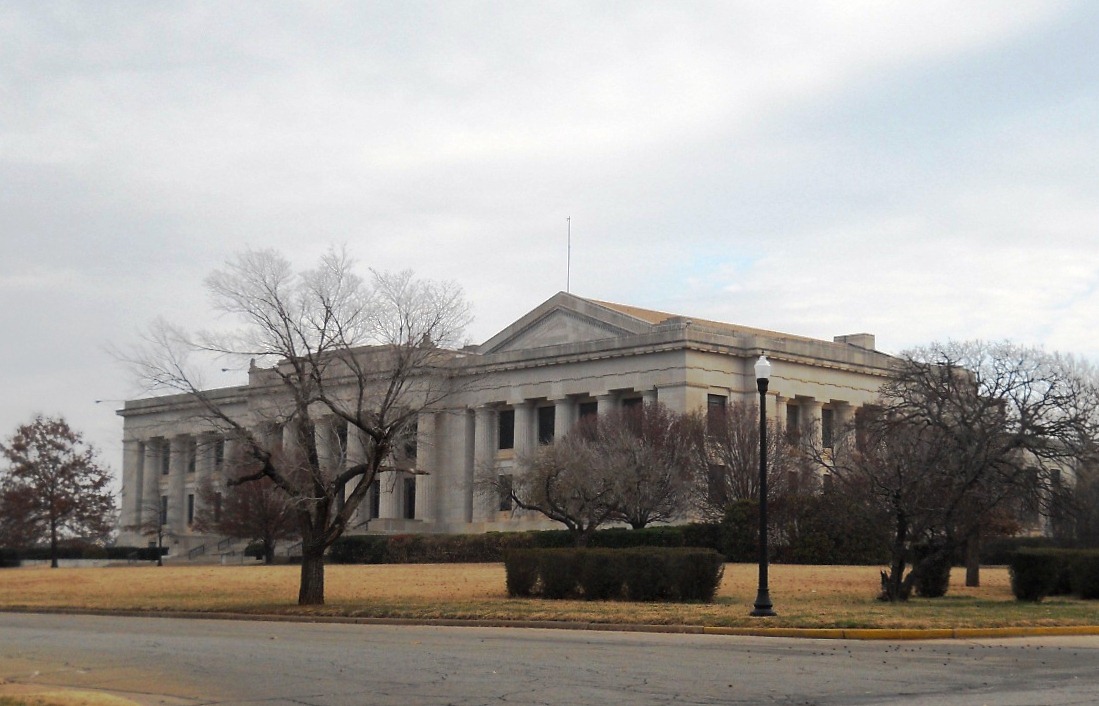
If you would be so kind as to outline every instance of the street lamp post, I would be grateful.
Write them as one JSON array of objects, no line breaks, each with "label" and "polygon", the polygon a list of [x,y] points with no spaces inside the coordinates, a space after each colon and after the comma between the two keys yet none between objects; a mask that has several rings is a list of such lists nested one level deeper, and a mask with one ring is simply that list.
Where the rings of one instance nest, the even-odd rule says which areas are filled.
[{"label": "street lamp post", "polygon": [[762,617],[775,616],[768,589],[768,567],[769,561],[767,531],[767,441],[766,398],[771,370],[771,366],[765,355],[761,354],[754,367],[759,395],[759,417],[760,421],[759,434],[760,443],[759,456],[760,467],[759,490],[759,574],[757,595],[751,616]]}]

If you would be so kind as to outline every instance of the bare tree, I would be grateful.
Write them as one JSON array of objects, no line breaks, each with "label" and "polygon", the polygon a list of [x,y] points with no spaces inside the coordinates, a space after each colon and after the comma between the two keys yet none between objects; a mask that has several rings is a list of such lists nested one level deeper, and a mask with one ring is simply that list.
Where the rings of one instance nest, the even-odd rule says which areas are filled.
[{"label": "bare tree", "polygon": [[165,538],[172,536],[167,523],[167,508],[161,504],[160,498],[152,498],[142,503],[138,522],[124,528],[128,531],[133,532],[152,539],[154,545],[156,549],[156,566],[163,566],[164,544]]},{"label": "bare tree", "polygon": [[0,476],[0,515],[8,518],[5,524],[17,523],[20,541],[49,541],[52,568],[58,567],[58,543],[67,537],[101,542],[109,535],[114,521],[115,499],[110,490],[111,473],[97,464],[95,447],[84,443],[82,435],[71,429],[65,419],[37,416],[31,423],[20,426],[6,444],[0,445],[0,451],[10,464]]},{"label": "bare tree", "polygon": [[584,546],[594,531],[611,519],[615,511],[616,486],[609,474],[600,471],[600,459],[590,433],[581,424],[567,435],[539,448],[529,456],[517,459],[516,474],[501,474],[495,469],[484,469],[478,483],[480,492],[485,495],[501,498],[522,510],[537,512],[554,521],[562,523],[572,535],[577,546]]},{"label": "bare tree", "polygon": [[[409,272],[386,274],[373,271],[368,284],[353,273],[353,263],[343,251],[329,251],[315,269],[296,274],[282,255],[267,250],[242,252],[205,281],[216,310],[240,322],[237,330],[191,335],[164,324],[155,326],[144,349],[130,359],[153,389],[181,392],[199,403],[209,424],[237,441],[254,470],[231,481],[245,483],[267,478],[287,496],[298,516],[303,556],[298,602],[303,605],[324,603],[324,551],[344,532],[376,476],[387,464],[421,411],[443,401],[454,389],[449,364],[458,354],[454,350],[470,317],[462,292],[456,285],[418,280]],[[254,390],[250,421],[239,419],[203,390],[192,363],[195,352],[258,361],[250,370],[250,386]],[[337,462],[318,442],[318,435],[331,435],[328,419],[345,426],[360,447],[353,456],[343,449]]]},{"label": "bare tree", "polygon": [[274,563],[275,548],[278,541],[299,538],[297,513],[288,496],[268,478],[264,477],[255,481],[244,483],[227,483],[223,485],[211,478],[206,478],[198,489],[200,504],[195,514],[194,527],[197,531],[256,542],[262,545],[264,564]]},{"label": "bare tree", "polygon": [[[759,413],[758,406],[736,402],[720,413],[692,413],[692,418],[687,424],[692,442],[692,464],[695,470],[695,482],[693,490],[693,505],[703,519],[713,522],[721,521],[732,504],[745,500],[759,500]],[[785,496],[794,491],[807,492],[816,488],[817,474],[799,453],[796,439],[769,418],[767,439],[768,477],[768,500],[777,503]]]},{"label": "bare tree", "polygon": [[[1061,473],[1074,466],[1094,438],[1096,398],[1090,375],[1072,359],[1010,344],[954,343],[915,350],[905,355],[892,380],[883,386],[879,407],[863,411],[830,453],[817,456],[839,481],[852,488],[867,487],[889,513],[894,524],[891,566],[884,587],[888,600],[904,600],[922,573],[979,539],[981,531],[995,521],[1003,521],[1005,511],[1027,498],[1050,499]],[[918,542],[932,547],[918,559],[912,550]],[[914,562],[910,574],[903,576],[907,563]]]},{"label": "bare tree", "polygon": [[595,465],[589,472],[605,475],[614,487],[611,520],[628,523],[633,529],[642,528],[654,522],[667,522],[681,517],[687,507],[692,477],[692,449],[689,417],[672,411],[658,402],[615,410],[594,420],[595,427],[590,436]]}]

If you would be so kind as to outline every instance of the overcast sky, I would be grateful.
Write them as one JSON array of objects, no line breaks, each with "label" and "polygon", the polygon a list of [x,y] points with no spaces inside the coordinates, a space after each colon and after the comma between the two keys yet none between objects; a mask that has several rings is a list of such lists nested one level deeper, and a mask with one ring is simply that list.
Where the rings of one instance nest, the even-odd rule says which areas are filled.
[{"label": "overcast sky", "polygon": [[0,437],[36,413],[62,414],[100,447],[103,461],[121,467],[121,421],[113,411],[139,388],[106,349],[132,345],[140,328],[159,315],[193,327],[210,318],[202,278],[237,250],[271,246],[307,267],[331,244],[346,244],[364,269],[405,270],[462,284],[475,311],[470,341],[483,341],[566,286],[567,217],[572,223],[571,292],[583,296],[815,337],[870,331],[886,353],[945,339],[1008,339],[1099,358],[1099,2],[996,2],[673,2],[53,2],[0,0]]}]

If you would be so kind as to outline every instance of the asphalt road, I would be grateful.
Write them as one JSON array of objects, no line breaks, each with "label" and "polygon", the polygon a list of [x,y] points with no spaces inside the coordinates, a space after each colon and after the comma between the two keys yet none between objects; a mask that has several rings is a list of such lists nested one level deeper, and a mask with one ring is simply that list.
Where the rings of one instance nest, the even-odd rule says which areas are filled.
[{"label": "asphalt road", "polygon": [[102,690],[146,704],[393,705],[564,704],[798,704],[940,704],[979,705],[1093,704],[1099,702],[1099,637],[958,641],[874,642],[520,629],[407,627],[207,620],[12,614],[0,614],[0,679],[9,683],[59,685]]}]

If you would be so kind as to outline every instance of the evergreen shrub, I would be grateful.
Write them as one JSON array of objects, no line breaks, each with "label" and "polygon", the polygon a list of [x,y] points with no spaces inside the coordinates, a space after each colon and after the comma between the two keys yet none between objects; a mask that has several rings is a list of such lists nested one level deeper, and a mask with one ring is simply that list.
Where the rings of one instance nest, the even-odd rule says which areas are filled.
[{"label": "evergreen shrub", "polygon": [[537,550],[525,549],[517,549],[508,551],[505,557],[506,586],[509,597],[528,597],[533,595],[539,572],[539,559]]},{"label": "evergreen shrub", "polygon": [[1071,579],[1072,592],[1083,599],[1090,600],[1099,599],[1099,551],[1091,550],[1080,550],[1072,553],[1067,562]]},{"label": "evergreen shrub", "polygon": [[1048,596],[1055,586],[1066,562],[1066,555],[1061,551],[1050,549],[1022,549],[1010,556],[1009,571],[1013,595],[1019,600],[1037,602]]}]

